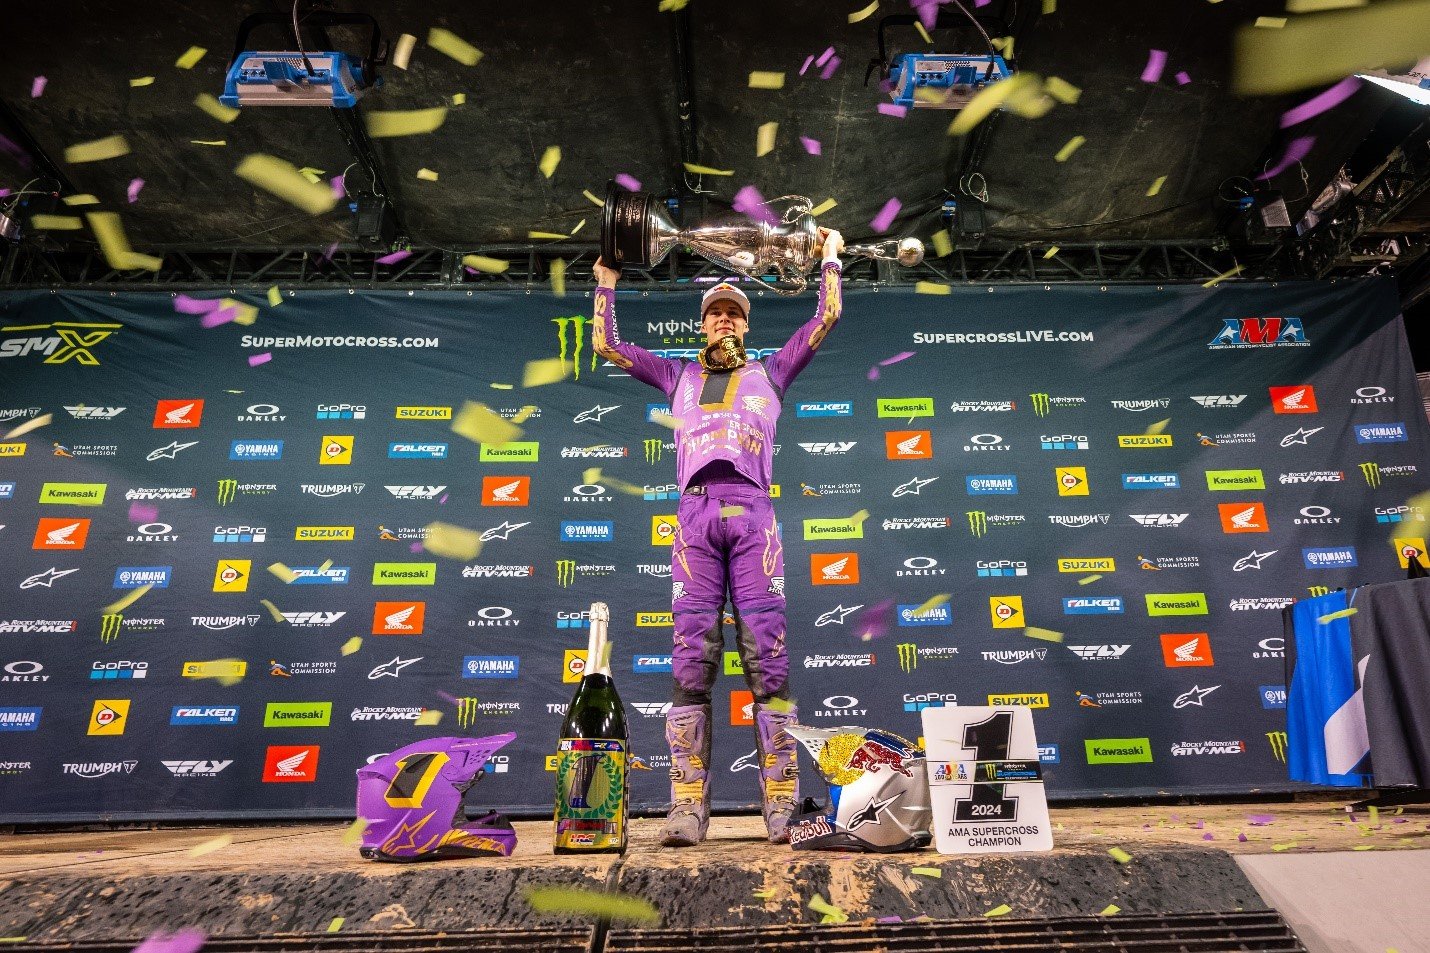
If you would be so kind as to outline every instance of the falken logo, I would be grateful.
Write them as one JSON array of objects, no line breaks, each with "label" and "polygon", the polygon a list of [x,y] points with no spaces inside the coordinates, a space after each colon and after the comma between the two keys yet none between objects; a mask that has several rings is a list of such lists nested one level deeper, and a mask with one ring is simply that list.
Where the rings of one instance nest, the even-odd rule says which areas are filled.
[{"label": "falken logo", "polygon": [[391,442],[389,446],[387,456],[392,459],[446,459],[448,455],[448,443],[425,443]]},{"label": "falken logo", "polygon": [[1180,527],[1184,521],[1188,518],[1189,514],[1185,513],[1149,513],[1147,514],[1129,514],[1129,517],[1142,526],[1162,528],[1173,528]]},{"label": "falken logo", "polygon": [[1249,396],[1244,394],[1236,395],[1214,395],[1194,396],[1190,398],[1203,407],[1209,409],[1238,407]]},{"label": "falken logo", "polygon": [[1309,569],[1342,568],[1349,568],[1358,566],[1355,547],[1345,547],[1341,548],[1302,548],[1304,566]]},{"label": "falken logo", "polygon": [[171,711],[170,724],[175,726],[192,725],[220,725],[231,726],[237,724],[240,708],[236,706],[174,706]]},{"label": "falken logo", "polygon": [[74,419],[94,420],[112,420],[127,409],[126,407],[91,407],[83,405],[67,406],[63,407]]},{"label": "falken logo", "polygon": [[796,416],[801,418],[808,417],[853,417],[853,401],[820,401],[818,402],[801,402],[796,405]]},{"label": "falken logo", "polygon": [[1123,473],[1122,478],[1122,485],[1124,490],[1172,490],[1179,489],[1181,485],[1179,475],[1175,473]]},{"label": "falken logo", "polygon": [[1208,348],[1212,350],[1264,347],[1309,346],[1301,318],[1264,317],[1266,318],[1222,319],[1222,327],[1208,344]]},{"label": "falken logo", "polygon": [[1404,442],[1409,440],[1407,426],[1402,422],[1395,423],[1358,425],[1355,429],[1357,444],[1376,443]]},{"label": "falken logo", "polygon": [[638,674],[649,673],[670,673],[673,669],[673,656],[667,655],[634,655],[632,663],[632,672]]},{"label": "falken logo", "polygon": [[1051,524],[1068,528],[1084,528],[1088,526],[1109,524],[1112,514],[1103,513],[1102,514],[1058,515],[1050,515],[1048,518]]},{"label": "falken logo", "polygon": [[1073,615],[1092,615],[1121,614],[1125,611],[1122,597],[1074,597],[1062,599],[1063,609],[1064,614]]},{"label": "falken logo", "polygon": [[834,456],[847,454],[857,445],[857,441],[843,441],[831,442],[823,441],[821,442],[800,442],[799,446],[808,453],[817,456]]},{"label": "falken logo", "polygon": [[966,491],[968,495],[1015,495],[1019,493],[1017,477],[1011,474],[997,475],[974,475],[966,477]]}]

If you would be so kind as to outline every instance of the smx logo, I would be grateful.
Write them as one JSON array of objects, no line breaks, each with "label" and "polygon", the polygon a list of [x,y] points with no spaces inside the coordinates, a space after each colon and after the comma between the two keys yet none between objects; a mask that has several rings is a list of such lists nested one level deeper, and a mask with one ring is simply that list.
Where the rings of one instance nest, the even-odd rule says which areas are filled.
[{"label": "smx logo", "polygon": [[1267,317],[1257,318],[1223,319],[1223,326],[1208,345],[1209,349],[1221,349],[1259,347],[1310,346],[1300,318]]},{"label": "smx logo", "polygon": [[[556,324],[559,351],[558,356],[564,371],[568,357],[568,347],[574,379],[579,380],[581,371],[581,361],[585,339],[585,329],[592,319],[584,316],[575,316],[550,319]],[[590,353],[590,370],[595,372],[597,356],[593,348]]]},{"label": "smx logo", "polygon": [[30,333],[0,340],[0,357],[22,357],[32,354],[45,354],[45,364],[63,364],[72,360],[81,365],[96,366],[100,363],[91,350],[121,329],[122,324],[71,322],[56,322],[51,324],[0,327],[0,332],[40,332],[53,329],[51,334],[41,335]]}]

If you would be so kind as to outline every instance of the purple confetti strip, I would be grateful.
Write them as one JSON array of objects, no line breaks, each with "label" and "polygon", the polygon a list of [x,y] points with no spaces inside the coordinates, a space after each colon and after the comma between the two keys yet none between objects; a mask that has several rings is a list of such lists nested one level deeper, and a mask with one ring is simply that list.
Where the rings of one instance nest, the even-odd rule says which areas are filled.
[{"label": "purple confetti strip", "polygon": [[876,923],[900,923],[904,922],[902,917],[896,915],[894,916],[882,917],[875,920]]},{"label": "purple confetti strip", "polygon": [[977,8],[985,6],[992,2],[989,0],[975,0],[975,7]]},{"label": "purple confetti strip", "polygon": [[400,250],[376,259],[377,264],[389,265],[399,263],[412,255],[411,250]]},{"label": "purple confetti strip", "polygon": [[1162,50],[1150,49],[1147,64],[1141,74],[1141,81],[1149,83],[1156,83],[1160,81],[1168,56],[1167,52]]},{"label": "purple confetti strip", "polygon": [[732,206],[734,210],[753,219],[773,225],[778,224],[778,219],[764,202],[763,198],[757,189],[751,185],[747,185],[736,193]]},{"label": "purple confetti strip", "polygon": [[891,198],[885,204],[877,215],[871,220],[870,225],[875,232],[881,234],[889,230],[902,206],[901,202],[896,198]]},{"label": "purple confetti strip", "polygon": [[464,266],[464,270],[473,275],[480,274],[479,270],[469,266]]},{"label": "purple confetti strip", "polygon": [[1238,841],[1243,843],[1248,841],[1247,836],[1243,833],[1238,832]]},{"label": "purple confetti strip", "polygon": [[330,187],[334,195],[340,200],[346,197],[345,179],[345,175],[340,174],[333,177],[330,181]]},{"label": "purple confetti strip", "polygon": [[2,134],[0,134],[0,149],[10,153],[24,168],[28,169],[32,167],[33,162],[28,153],[11,140]]},{"label": "purple confetti strip", "polygon": [[1283,114],[1280,121],[1281,128],[1287,128],[1305,121],[1338,105],[1352,95],[1361,86],[1361,80],[1355,76],[1349,76],[1333,86]]},{"label": "purple confetti strip", "polygon": [[824,67],[835,55],[835,48],[832,45],[823,52],[815,62],[815,66]]},{"label": "purple confetti strip", "polygon": [[1185,71],[1180,71],[1175,74],[1175,80],[1180,85],[1188,85],[1191,81],[1191,76]]},{"label": "purple confetti strip", "polygon": [[1205,821],[1199,820],[1192,825],[1196,829],[1200,830],[1205,828]]},{"label": "purple confetti strip", "polygon": [[881,637],[894,627],[895,617],[895,599],[884,599],[872,605],[857,616],[853,632],[865,641]]},{"label": "purple confetti strip", "polygon": [[141,178],[132,179],[127,188],[127,196],[128,202],[132,204],[136,202],[141,191],[145,184],[145,180]]},{"label": "purple confetti strip", "polygon": [[1254,814],[1248,816],[1248,821],[1251,825],[1258,826],[1263,826],[1273,824],[1276,816],[1268,814]]},{"label": "purple confetti strip", "polygon": [[814,55],[812,54],[807,56],[797,75],[803,76],[807,71],[813,62],[814,60]]},{"label": "purple confetti strip", "polygon": [[205,328],[213,328],[225,323],[232,322],[238,316],[238,308],[230,306],[207,312],[201,319],[201,325]]},{"label": "purple confetti strip", "polygon": [[1202,839],[1205,841],[1211,841],[1215,839],[1213,833],[1207,832],[1202,835]]},{"label": "purple confetti strip", "polygon": [[444,493],[439,501],[439,505],[445,505],[448,499],[449,494]]},{"label": "purple confetti strip", "polygon": [[642,183],[632,176],[626,173],[619,173],[614,178],[614,182],[621,187],[633,192],[641,191]]},{"label": "purple confetti strip", "polygon": [[417,541],[410,544],[409,548],[412,553],[420,553],[423,549],[423,545],[421,541]]},{"label": "purple confetti strip", "polygon": [[807,153],[811,155],[822,155],[822,145],[820,141],[809,137],[801,136],[800,140]]},{"label": "purple confetti strip", "polygon": [[326,247],[321,257],[321,261],[329,261],[337,251],[340,243],[336,241]]},{"label": "purple confetti strip", "polygon": [[1298,162],[1306,156],[1316,141],[1316,136],[1307,136],[1297,138],[1291,142],[1282,158],[1273,168],[1258,175],[1256,179],[1260,181],[1268,181]]},{"label": "purple confetti strip", "polygon": [[9,188],[0,188],[0,199],[10,195],[11,191]]},{"label": "purple confetti strip", "polygon": [[876,366],[870,368],[867,374],[867,379],[870,381],[876,381],[880,379],[880,373],[879,368]]},{"label": "purple confetti strip", "polygon": [[150,935],[135,948],[131,953],[195,953],[202,948],[207,938],[206,932],[190,927],[170,935],[158,930]]},{"label": "purple confetti strip", "polygon": [[821,72],[821,79],[826,80],[830,79],[843,61],[837,56],[833,56],[827,63]]},{"label": "purple confetti strip", "polygon": [[175,310],[180,313],[194,315],[207,314],[221,307],[219,300],[199,299],[193,298],[184,294],[177,294],[174,300]]},{"label": "purple confetti strip", "polygon": [[272,360],[272,356],[271,352],[263,352],[265,353],[250,355],[247,360],[250,367],[255,367],[268,362]]},{"label": "purple confetti strip", "polygon": [[933,29],[936,21],[938,4],[937,0],[911,0],[911,6],[917,11],[920,21],[926,29]]},{"label": "purple confetti strip", "polygon": [[904,118],[907,114],[908,109],[904,106],[892,103],[879,103],[876,110],[881,114],[891,116],[898,118]]},{"label": "purple confetti strip", "polygon": [[910,351],[905,351],[878,362],[879,366],[888,366],[908,359],[915,356],[916,352]]},{"label": "purple confetti strip", "polygon": [[45,90],[48,81],[46,77],[41,75],[34,78],[32,82],[31,93],[31,98],[39,98]]},{"label": "purple confetti strip", "polygon": [[157,507],[142,504],[138,502],[133,502],[129,508],[128,513],[128,518],[131,522],[138,523],[149,523],[157,520],[159,511]]}]

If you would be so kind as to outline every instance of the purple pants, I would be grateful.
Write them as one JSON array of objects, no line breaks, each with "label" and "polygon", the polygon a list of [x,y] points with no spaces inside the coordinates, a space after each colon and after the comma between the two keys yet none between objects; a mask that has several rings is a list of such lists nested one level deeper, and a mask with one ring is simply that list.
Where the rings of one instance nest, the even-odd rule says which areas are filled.
[{"label": "purple pants", "polygon": [[723,647],[722,611],[728,592],[736,625],[736,640],[748,685],[757,702],[764,703],[772,697],[786,698],[789,663],[785,645],[785,607],[783,553],[773,507],[766,491],[746,482],[706,484],[704,494],[685,493],[680,500],[672,557],[674,644],[673,648],[674,702],[677,706],[710,704],[712,687],[721,667]]}]

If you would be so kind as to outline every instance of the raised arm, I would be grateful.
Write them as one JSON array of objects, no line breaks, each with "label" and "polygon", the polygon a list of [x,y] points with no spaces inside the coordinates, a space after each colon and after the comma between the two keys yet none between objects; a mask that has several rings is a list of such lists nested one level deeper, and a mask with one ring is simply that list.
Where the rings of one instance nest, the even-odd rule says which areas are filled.
[{"label": "raised arm", "polygon": [[814,316],[801,327],[778,352],[765,362],[772,381],[781,391],[785,390],[809,363],[826,336],[842,315],[841,268],[838,256],[844,245],[842,237],[838,231],[820,229],[825,237],[823,262],[820,275],[817,307]]},{"label": "raised arm", "polygon": [[615,284],[620,272],[607,267],[599,258],[593,268],[598,284],[594,294],[593,329],[592,340],[596,353],[625,370],[638,380],[660,389],[663,394],[670,395],[679,376],[680,361],[660,357],[637,345],[621,341],[615,318]]}]

